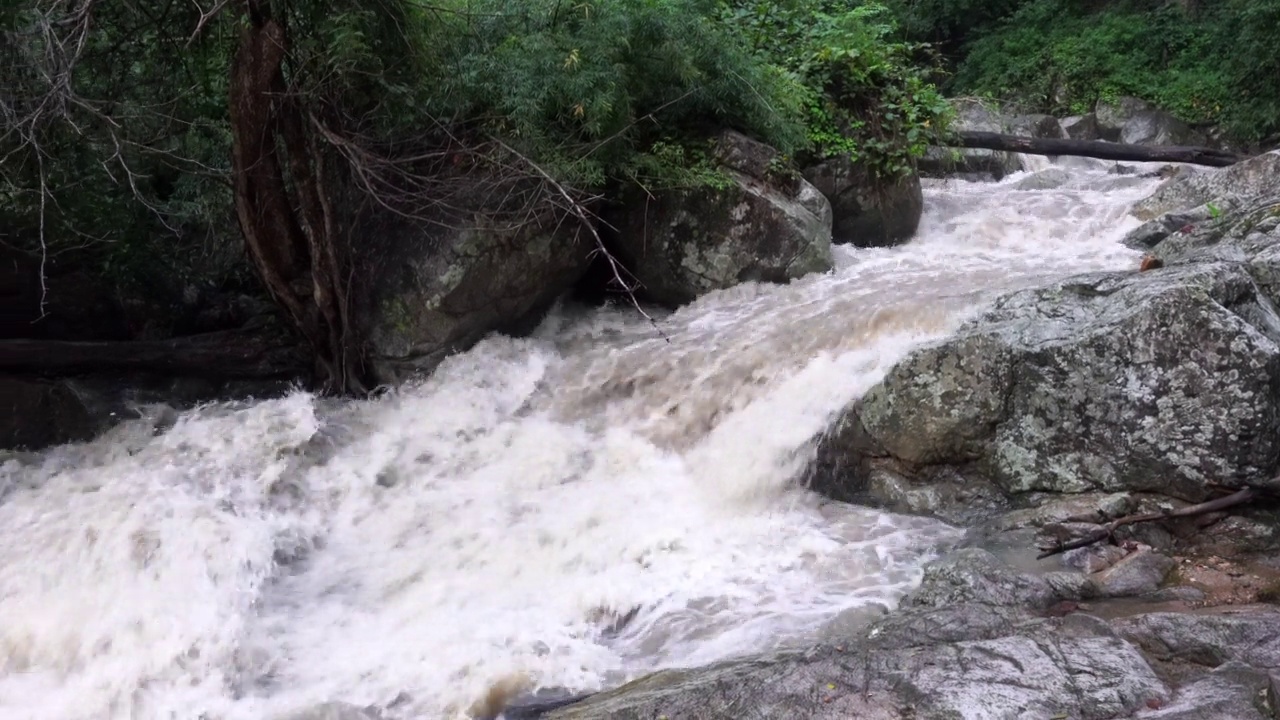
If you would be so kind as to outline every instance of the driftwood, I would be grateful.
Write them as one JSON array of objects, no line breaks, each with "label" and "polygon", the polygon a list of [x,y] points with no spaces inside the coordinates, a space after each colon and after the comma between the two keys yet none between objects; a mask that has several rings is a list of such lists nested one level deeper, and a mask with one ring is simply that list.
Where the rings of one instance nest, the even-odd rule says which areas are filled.
[{"label": "driftwood", "polygon": [[953,147],[994,150],[1029,154],[1059,156],[1081,156],[1109,160],[1139,162],[1175,162],[1220,167],[1232,165],[1248,158],[1231,152],[1203,147],[1134,145],[1097,141],[1021,137],[987,132],[961,131],[947,145]]},{"label": "driftwood", "polygon": [[1044,559],[1067,551],[1092,545],[1112,537],[1119,528],[1128,525],[1178,518],[1192,517],[1220,511],[1253,501],[1261,495],[1255,488],[1243,488],[1231,494],[1205,502],[1170,511],[1125,516],[1109,522],[1098,529],[1078,539],[1064,543],[1058,543],[1040,553],[1037,559]]},{"label": "driftwood", "polygon": [[308,355],[284,333],[265,330],[237,330],[202,334],[165,340],[109,342],[59,341],[22,339],[0,340],[0,371],[50,375],[67,375],[90,372],[139,372],[230,379],[260,379],[293,377],[309,371]]}]

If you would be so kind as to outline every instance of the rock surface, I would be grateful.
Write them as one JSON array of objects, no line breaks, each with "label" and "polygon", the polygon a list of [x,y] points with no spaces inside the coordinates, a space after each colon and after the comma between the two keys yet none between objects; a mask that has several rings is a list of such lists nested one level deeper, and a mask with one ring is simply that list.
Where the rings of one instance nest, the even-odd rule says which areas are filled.
[{"label": "rock surface", "polygon": [[917,230],[923,210],[923,194],[919,176],[912,174],[891,183],[877,182],[868,176],[862,166],[854,164],[846,155],[830,159],[804,170],[803,177],[830,201],[832,212],[832,241],[837,244],[851,244],[858,247],[884,247],[898,245],[910,239]]},{"label": "rock surface", "polygon": [[1011,135],[1041,139],[1060,139],[1069,137],[1058,119],[1051,115],[1045,114],[1029,114],[1016,116],[1007,122],[1006,126]]},{"label": "rock surface", "polygon": [[1101,136],[1097,117],[1093,112],[1083,115],[1066,117],[1060,120],[1060,125],[1066,137],[1070,139],[1081,140],[1098,140]]},{"label": "rock surface", "polygon": [[[970,175],[998,179],[1022,169],[1022,163],[1016,153],[983,149],[955,149],[930,147],[920,161],[919,166],[921,174],[929,177],[964,176]],[[1015,127],[1013,117],[979,100],[971,98],[960,98],[950,101],[956,114],[951,127],[956,131],[987,132],[1007,134],[1026,134],[1034,131],[1033,125],[1025,124]]]},{"label": "rock surface", "polygon": [[1164,184],[1154,193],[1134,206],[1133,214],[1143,220],[1151,220],[1170,212],[1188,211],[1210,202],[1240,202],[1267,195],[1275,195],[1280,184],[1280,149],[1249,159],[1215,172],[1197,173],[1174,178]]},{"label": "rock surface", "polygon": [[1148,103],[1138,98],[1127,96],[1122,96],[1110,101],[1101,101],[1097,103],[1094,114],[1099,132],[1100,139],[1111,141],[1119,141],[1125,125],[1133,118],[1139,114],[1156,110]]},{"label": "rock surface", "polygon": [[1150,110],[1135,114],[1126,121],[1121,129],[1119,141],[1126,144],[1164,146],[1204,146],[1208,144],[1207,138],[1202,134],[1194,130],[1184,122],[1166,112],[1158,110]]},{"label": "rock surface", "polygon": [[1207,138],[1170,113],[1156,108],[1141,99],[1125,96],[1110,102],[1099,102],[1094,114],[1098,138],[1128,144],[1170,146],[1204,146],[1208,144]]},{"label": "rock surface", "polygon": [[[1160,679],[1139,650],[1098,619],[1079,614],[1047,619],[1029,612],[1025,602],[1040,605],[1046,600],[1047,584],[1026,583],[987,553],[968,551],[933,565],[916,593],[910,595],[902,608],[853,637],[836,638],[812,650],[725,663],[706,669],[661,672],[547,716],[560,719],[615,718],[867,718],[931,720],[958,718],[1126,718],[1151,704],[1162,705],[1175,697],[1175,691]],[[1021,589],[1009,591],[1011,580]]]},{"label": "rock surface", "polygon": [[730,661],[706,668],[660,672],[545,715],[560,720],[687,718],[877,718],[885,720],[952,720],[956,718],[1035,718],[1044,719],[1176,718],[1183,720],[1274,718],[1276,665],[1280,660],[1280,607],[1251,606],[1194,613],[1151,612],[1120,605],[1092,615],[1081,602],[1057,601],[1052,576],[1019,571],[989,552],[967,548],[928,565],[920,587],[905,598],[900,608],[880,619],[834,635],[813,649]]},{"label": "rock surface", "polygon": [[860,423],[866,440],[853,451],[882,452],[913,465],[974,463],[1007,492],[1081,492],[1093,490],[1150,490],[1190,499],[1205,497],[1208,483],[1243,484],[1270,476],[1280,462],[1280,320],[1242,263],[1215,262],[1165,269],[1159,272],[1095,274],[1009,295],[946,341],[915,352],[890,371],[883,382],[869,391],[849,423]]},{"label": "rock surface", "polygon": [[1217,667],[1229,661],[1235,661],[1266,670],[1280,670],[1280,606],[1254,606],[1230,610],[1199,613],[1155,613],[1120,619],[1113,623],[1118,632],[1140,646],[1151,656],[1163,661],[1180,660],[1208,667]]},{"label": "rock surface", "polygon": [[718,137],[718,156],[729,183],[724,187],[658,193],[655,197],[637,192],[622,200],[620,212],[610,220],[619,231],[615,242],[617,254],[643,286],[643,293],[653,300],[668,305],[681,305],[705,293],[747,281],[782,282],[831,268],[832,208],[827,198],[806,180],[772,170],[777,151],[737,133],[727,132]]},{"label": "rock surface", "polygon": [[517,332],[528,327],[586,271],[594,244],[571,221],[560,224],[551,219],[521,223],[517,228],[488,227],[473,218],[469,224],[450,227],[412,221],[388,211],[373,211],[358,224],[364,236],[377,239],[376,249],[369,253],[374,259],[361,273],[374,280],[353,285],[368,292],[357,304],[359,323],[368,338],[370,361],[380,382],[393,382],[416,372],[429,371],[450,353],[465,350],[491,331]]}]

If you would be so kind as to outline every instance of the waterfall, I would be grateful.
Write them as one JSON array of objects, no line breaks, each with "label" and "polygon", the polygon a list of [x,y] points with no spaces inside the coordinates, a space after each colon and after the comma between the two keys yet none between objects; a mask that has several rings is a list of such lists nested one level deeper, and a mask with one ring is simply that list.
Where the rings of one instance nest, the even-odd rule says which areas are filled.
[{"label": "waterfall", "polygon": [[1000,293],[1083,271],[1136,268],[1137,254],[1116,242],[1135,222],[1126,211],[1159,181],[1105,173],[1106,164],[1076,161],[1067,183],[1046,191],[1016,188],[1021,172],[997,184],[927,180],[925,217],[913,241],[891,249],[836,248],[837,269],[783,285],[746,283],[658,317],[659,330],[627,308],[559,307],[530,338],[492,337],[447,361],[432,377],[368,402],[328,401],[299,392],[279,400],[211,405],[180,414],[175,424],[130,421],[93,442],[0,457],[0,713],[4,720],[272,719],[331,700],[380,708],[384,719],[464,717],[497,688],[597,690],[659,668],[687,666],[814,640],[841,613],[892,605],[919,580],[921,566],[957,533],[935,521],[823,501],[796,484],[817,435],[912,348],[944,336]]}]

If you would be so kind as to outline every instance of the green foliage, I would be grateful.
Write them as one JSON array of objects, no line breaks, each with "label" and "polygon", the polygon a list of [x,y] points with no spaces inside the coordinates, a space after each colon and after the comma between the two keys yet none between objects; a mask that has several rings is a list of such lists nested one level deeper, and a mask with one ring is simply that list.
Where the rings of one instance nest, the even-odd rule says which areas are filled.
[{"label": "green foliage", "polygon": [[552,0],[471,0],[459,3],[455,21],[442,16],[429,42],[432,64],[440,70],[428,76],[426,107],[439,117],[483,118],[483,130],[511,141],[563,181],[579,186],[598,187],[638,171],[640,165],[655,171],[664,159],[677,160],[670,145],[697,139],[720,127],[736,127],[790,152],[804,142],[800,89],[793,77],[753,55],[732,29],[716,22],[710,0],[588,0],[576,4]]},{"label": "green foliage", "polygon": [[[151,299],[180,294],[185,284],[239,281],[244,275],[230,194],[225,183],[230,147],[225,118],[230,32],[224,25],[211,25],[203,43],[187,46],[188,33],[178,35],[148,21],[150,9],[117,3],[97,4],[82,50],[73,66],[63,66],[51,51],[51,37],[75,35],[74,17],[59,3],[9,5],[0,12],[0,60],[7,69],[7,87],[0,104],[0,242],[45,256],[50,270],[87,268],[109,275],[121,288]],[[194,28],[199,12],[174,6],[168,19],[177,27]]]},{"label": "green foliage", "polygon": [[[906,172],[946,121],[948,108],[917,62],[920,46],[900,40],[892,18],[882,7],[844,0],[444,0],[426,4],[401,0],[317,2],[313,0],[262,0],[262,10],[289,28],[282,101],[306,108],[301,117],[380,151],[420,153],[434,141],[508,145],[565,185],[592,193],[623,182],[650,188],[725,185],[707,140],[721,129],[734,128],[776,146],[787,159],[847,154],[886,178]],[[72,0],[24,0],[0,7],[0,60],[9,70],[0,99],[0,241],[110,276],[120,287],[172,298],[191,285],[239,282],[247,276],[231,193],[231,137],[227,104],[233,59],[246,19],[238,2],[205,19],[197,4],[148,1],[83,5]],[[84,30],[84,53],[61,59],[49,50]]]},{"label": "green foliage", "polygon": [[925,76],[926,69],[915,64],[920,46],[898,40],[896,22],[883,6],[876,4],[856,5],[836,0],[741,0],[723,3],[725,21],[743,29],[749,41],[772,61],[795,74],[803,82],[809,152],[822,158],[842,153],[865,165],[874,173],[889,180],[909,172],[933,138],[945,130],[950,111],[943,97]]},{"label": "green foliage", "polygon": [[913,37],[939,42],[956,60],[956,70],[948,90],[956,94],[977,94],[1017,101],[1029,109],[1060,113],[1089,111],[1097,101],[1127,95],[1143,98],[1193,124],[1220,124],[1240,140],[1257,140],[1280,133],[1280,46],[1275,43],[1275,29],[1280,26],[1280,0],[1221,0],[1201,3],[1191,16],[1178,3],[1157,1],[1081,2],[1074,0],[1006,0],[990,4],[961,0],[897,0],[895,7]]}]

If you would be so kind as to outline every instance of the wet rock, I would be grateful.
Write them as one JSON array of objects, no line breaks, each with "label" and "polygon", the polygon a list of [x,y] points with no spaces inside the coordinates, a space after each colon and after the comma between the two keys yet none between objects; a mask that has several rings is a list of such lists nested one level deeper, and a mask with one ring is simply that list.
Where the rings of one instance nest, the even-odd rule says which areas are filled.
[{"label": "wet rock", "polygon": [[1095,579],[1099,587],[1101,595],[1107,597],[1131,597],[1149,594],[1156,591],[1176,565],[1174,560],[1164,555],[1148,550],[1140,550],[1125,557],[1097,575]]},{"label": "wet rock", "polygon": [[0,375],[0,449],[39,449],[52,445],[90,439],[99,428],[99,423],[76,392],[64,382],[20,378]]},{"label": "wet rock", "polygon": [[1205,146],[1208,139],[1182,121],[1167,112],[1156,110],[1150,110],[1136,113],[1125,122],[1120,133],[1120,142],[1127,144],[1163,146]]},{"label": "wet rock", "polygon": [[1127,551],[1115,545],[1107,544],[1097,544],[1064,552],[1062,557],[1063,564],[1085,573],[1097,573],[1112,567],[1127,555]]},{"label": "wet rock", "polygon": [[1154,603],[1167,602],[1194,603],[1200,603],[1206,600],[1208,596],[1202,589],[1183,585],[1161,589],[1144,597],[1146,601]]},{"label": "wet rock", "polygon": [[1077,495],[1063,496],[1034,494],[1021,501],[1032,506],[1003,514],[991,523],[993,529],[1004,531],[1029,527],[1040,527],[1050,524],[1073,523],[1095,523],[1101,520],[1109,520],[1131,513],[1135,504],[1132,496],[1127,493],[1085,493]]},{"label": "wet rock", "polygon": [[1071,178],[1066,170],[1059,168],[1047,168],[1047,169],[1039,171],[1017,181],[1014,185],[1014,189],[1032,191],[1053,189],[1065,184]]},{"label": "wet rock", "polygon": [[1041,608],[1047,607],[1060,598],[1042,577],[1020,573],[984,549],[966,548],[949,554],[927,565],[920,586],[903,600],[904,606],[942,607],[966,603],[976,603],[1006,606]]},{"label": "wet rock", "polygon": [[1135,204],[1133,214],[1141,220],[1150,220],[1169,212],[1186,211],[1212,202],[1220,206],[1226,203],[1241,203],[1253,198],[1274,194],[1276,187],[1280,185],[1280,150],[1275,150],[1218,170],[1179,176],[1168,181],[1147,198]]},{"label": "wet rock", "polygon": [[1066,117],[1060,120],[1060,126],[1066,138],[1079,140],[1098,140],[1101,136],[1097,116],[1092,113],[1083,115]]},{"label": "wet rock", "polygon": [[966,325],[951,338],[908,356],[862,398],[858,418],[867,441],[854,451],[876,448],[911,465],[974,464],[1007,492],[1154,491],[1190,500],[1206,498],[1210,483],[1267,485],[1280,459],[1280,347],[1272,333],[1280,320],[1242,265],[1230,263],[1199,263],[1140,274],[1120,273],[1087,275],[1003,297],[989,312]]},{"label": "wet rock", "polygon": [[1253,606],[1223,611],[1199,613],[1154,613],[1120,619],[1111,623],[1118,633],[1136,643],[1152,656],[1163,661],[1182,661],[1214,668],[1229,661],[1238,661],[1253,667],[1270,670],[1280,670],[1280,608],[1269,606]]},{"label": "wet rock", "polygon": [[[708,669],[658,673],[547,716],[565,720],[595,718],[717,718],[768,717],[942,720],[960,717],[1098,719],[1126,716],[1149,703],[1165,703],[1171,695],[1137,650],[1092,619],[1075,615],[1053,620],[1030,620],[1010,615],[1010,610],[978,605],[908,610],[872,627],[865,638],[803,652],[725,663]],[[942,623],[926,619],[940,613],[946,616]]]},{"label": "wet rock", "polygon": [[828,476],[825,483],[818,483],[829,491],[840,488],[837,492],[847,493],[850,484],[861,485],[863,491],[846,494],[846,498],[850,501],[905,514],[935,517],[951,524],[968,525],[987,519],[1008,507],[1008,500],[1001,491],[985,479],[943,467],[927,469],[912,473],[904,472],[894,468],[891,463],[872,463],[863,484],[858,478],[847,475]]},{"label": "wet rock", "polygon": [[[1022,163],[1017,153],[982,149],[955,149],[930,147],[919,163],[920,173],[928,177],[945,177],[957,175],[974,175],[990,177],[997,180],[1022,169]],[[957,131],[986,132],[1009,134],[1024,134],[1032,130],[1026,126],[1016,128],[1010,115],[989,104],[974,98],[960,98],[950,101],[956,114],[951,127]]]},{"label": "wet rock", "polygon": [[1197,541],[1202,551],[1221,556],[1229,556],[1254,553],[1272,553],[1280,547],[1280,512],[1259,510],[1251,512],[1247,511],[1224,518],[1203,529]]},{"label": "wet rock", "polygon": [[1045,114],[1028,114],[1014,117],[1006,123],[1007,131],[1011,134],[1022,137],[1028,137],[1040,139],[1060,139],[1068,137],[1058,119],[1051,115]]},{"label": "wet rock", "polygon": [[1153,712],[1145,713],[1141,716],[1144,720],[1271,720],[1276,717],[1270,676],[1240,663],[1227,663],[1205,677],[1179,688],[1176,692],[1173,701]]},{"label": "wet rock", "polygon": [[508,223],[480,215],[442,225],[413,221],[389,211],[372,211],[358,222],[362,238],[370,238],[368,265],[361,272],[371,280],[352,285],[362,291],[356,315],[368,339],[369,358],[380,381],[393,382],[418,372],[429,371],[451,353],[465,350],[493,331],[517,333],[530,329],[544,311],[586,271],[594,245],[570,222],[560,223],[551,217],[530,219],[511,228]]},{"label": "wet rock", "polygon": [[1095,578],[1083,574],[1079,572],[1063,571],[1045,573],[1041,577],[1053,591],[1055,597],[1070,601],[1088,600],[1105,596],[1104,592]]},{"label": "wet rock", "polygon": [[1184,211],[1166,213],[1148,221],[1126,234],[1123,241],[1129,247],[1140,250],[1152,249],[1173,235],[1213,219],[1214,212],[1209,205],[1203,205]]},{"label": "wet rock", "polygon": [[804,651],[774,654],[699,669],[660,672],[548,715],[563,720],[606,718],[740,718],[745,716],[815,718],[882,718],[886,720],[953,720],[957,718],[1068,718],[1095,719],[1129,717],[1141,709],[1167,706],[1174,696],[1138,649],[1100,619],[1083,613],[1079,603],[1054,614],[1047,583],[1021,575],[986,551],[965,549],[931,564],[919,588],[900,608],[865,628],[855,624],[852,635],[828,637],[825,644]]},{"label": "wet rock", "polygon": [[667,305],[682,305],[705,293],[747,281],[785,282],[812,272],[828,271],[832,266],[831,245],[832,212],[830,202],[809,182],[775,168],[776,150],[731,131],[718,139],[719,155],[729,182],[726,187],[664,192],[653,197],[639,192],[624,199],[612,223],[618,230],[615,252],[643,285],[645,295]]},{"label": "wet rock", "polygon": [[1156,109],[1143,100],[1129,96],[1122,96],[1110,101],[1100,101],[1095,108],[1095,116],[1100,139],[1111,141],[1119,141],[1126,125],[1130,120],[1142,113],[1151,112]]},{"label": "wet rock", "polygon": [[832,241],[838,244],[849,244],[859,247],[884,247],[902,244],[915,235],[923,210],[923,194],[919,177],[913,173],[896,181],[884,182],[869,177],[864,166],[853,162],[845,155],[829,159],[804,171],[804,178],[830,201],[832,213]]},{"label": "wet rock", "polygon": [[543,689],[517,697],[509,704],[502,708],[500,714],[487,717],[478,716],[473,720],[534,720],[542,718],[552,711],[587,699],[591,694],[572,693],[563,689],[552,689]]}]

